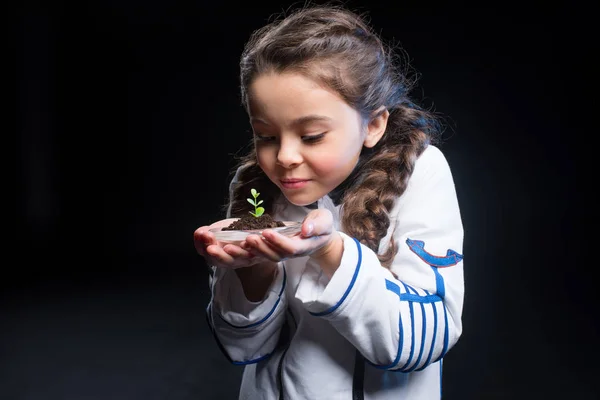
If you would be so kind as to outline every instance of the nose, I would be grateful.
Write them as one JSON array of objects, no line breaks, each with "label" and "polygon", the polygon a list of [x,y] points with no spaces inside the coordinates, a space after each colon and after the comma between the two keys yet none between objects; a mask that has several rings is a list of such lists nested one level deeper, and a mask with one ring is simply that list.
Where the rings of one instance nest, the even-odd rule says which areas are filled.
[{"label": "nose", "polygon": [[302,155],[299,148],[295,143],[288,141],[282,141],[278,150],[277,157],[277,164],[285,168],[290,168],[294,167],[298,165],[302,162]]}]

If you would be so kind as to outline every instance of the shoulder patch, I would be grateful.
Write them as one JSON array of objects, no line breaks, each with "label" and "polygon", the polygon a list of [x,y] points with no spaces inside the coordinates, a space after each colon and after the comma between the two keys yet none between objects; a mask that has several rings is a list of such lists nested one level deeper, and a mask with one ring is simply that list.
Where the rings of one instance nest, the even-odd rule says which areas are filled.
[{"label": "shoulder patch", "polygon": [[425,243],[420,240],[413,240],[407,237],[406,243],[412,252],[414,253],[426,263],[432,267],[441,268],[449,267],[455,265],[463,259],[463,255],[451,249],[448,249],[445,256],[437,256],[425,250]]}]

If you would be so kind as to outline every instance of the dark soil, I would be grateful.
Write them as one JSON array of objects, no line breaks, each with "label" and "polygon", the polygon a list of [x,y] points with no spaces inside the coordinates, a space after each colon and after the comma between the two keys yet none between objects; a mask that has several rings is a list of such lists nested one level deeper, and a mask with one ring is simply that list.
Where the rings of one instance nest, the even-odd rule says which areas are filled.
[{"label": "dark soil", "polygon": [[269,214],[264,214],[257,218],[250,214],[244,216],[238,220],[233,222],[229,226],[222,228],[223,231],[232,230],[249,230],[264,229],[280,227],[284,227],[285,225],[282,221],[278,221],[273,219]]}]

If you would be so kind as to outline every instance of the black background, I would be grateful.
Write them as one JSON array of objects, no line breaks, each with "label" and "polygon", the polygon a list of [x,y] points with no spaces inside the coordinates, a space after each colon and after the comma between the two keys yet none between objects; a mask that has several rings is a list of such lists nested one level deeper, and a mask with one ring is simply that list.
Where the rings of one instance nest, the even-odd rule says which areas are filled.
[{"label": "black background", "polygon": [[[236,396],[241,370],[227,363],[210,336],[203,316],[208,299],[205,265],[192,246],[193,230],[221,217],[233,157],[250,139],[249,127],[238,96],[238,59],[248,34],[294,3],[251,3],[171,1],[86,1],[71,3],[20,2],[9,16],[9,49],[15,57],[16,187],[16,226],[1,276],[0,341],[0,399],[230,399]],[[593,125],[578,130],[577,123],[594,115],[571,111],[570,105],[586,102],[571,89],[585,87],[579,63],[590,55],[584,20],[574,16],[577,4],[538,7],[519,2],[466,8],[422,2],[349,1],[347,6],[367,13],[383,39],[403,46],[422,75],[415,99],[448,117],[443,149],[453,171],[465,227],[465,296],[463,337],[445,360],[444,391],[446,399],[596,398],[597,319],[591,236],[583,227],[596,213],[582,190],[595,182],[589,179]]]}]

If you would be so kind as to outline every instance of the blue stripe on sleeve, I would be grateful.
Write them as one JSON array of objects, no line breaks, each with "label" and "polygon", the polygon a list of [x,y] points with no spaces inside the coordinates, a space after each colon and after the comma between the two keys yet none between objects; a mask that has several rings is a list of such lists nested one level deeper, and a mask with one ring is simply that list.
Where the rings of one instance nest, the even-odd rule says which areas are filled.
[{"label": "blue stripe on sleeve", "polygon": [[256,359],[251,360],[247,361],[232,361],[232,364],[237,365],[247,365],[257,363],[268,358],[273,354],[271,353],[269,353]]},{"label": "blue stripe on sleeve", "polygon": [[[401,301],[406,301],[420,303],[424,316],[423,304],[426,303],[431,304],[433,312],[434,322],[433,334],[430,351],[424,365],[415,371],[419,371],[425,368],[430,364],[434,351],[437,338],[438,320],[438,315],[436,305],[435,303],[442,302],[442,307],[444,308],[445,320],[445,336],[443,354],[447,353],[448,339],[448,335],[447,316],[445,306],[441,297],[437,295],[433,295],[429,292],[425,290],[426,296],[410,293],[400,293],[400,287],[395,283],[386,279],[386,289],[398,295]],[[385,366],[372,365],[378,368],[384,368],[388,369],[394,366],[392,364]],[[408,285],[404,284],[405,287],[409,287],[416,292],[416,290]],[[413,370],[414,367],[409,370],[401,372],[409,372]],[[403,342],[403,332],[400,338]],[[400,322],[400,330],[402,330],[402,326]],[[423,332],[426,332],[424,325]],[[424,340],[421,345],[424,346]],[[415,365],[418,365],[418,360]]]},{"label": "blue stripe on sleeve", "polygon": [[398,295],[401,301],[410,301],[420,303],[430,303],[439,302],[443,299],[438,295],[433,295],[428,293],[427,295],[423,296],[417,294],[407,293],[401,293],[398,285],[390,280],[386,279],[385,281],[386,285],[386,289]]},{"label": "blue stripe on sleeve", "polygon": [[437,268],[431,267],[434,273],[436,282],[436,293],[442,298],[446,297],[445,296],[445,286],[444,281],[442,276],[439,272]]},{"label": "blue stripe on sleeve", "polygon": [[318,312],[316,313],[310,312],[311,315],[316,316],[323,316],[329,314],[333,312],[341,305],[348,295],[353,287],[357,278],[361,266],[362,260],[362,250],[359,241],[355,238],[353,238],[357,246],[358,250],[358,261],[353,276],[349,285],[345,292],[337,304],[326,310],[322,312]]},{"label": "blue stripe on sleeve", "polygon": [[[411,368],[404,371],[406,372],[412,372],[419,364],[423,354],[424,350],[425,339],[426,333],[426,319],[425,308],[422,302],[420,304],[422,315],[422,325],[421,342],[420,347],[419,354],[415,363]],[[405,285],[411,290],[415,292],[415,295],[419,295],[417,291],[409,285]],[[414,325],[414,319],[413,321],[413,327]],[[413,338],[413,344],[414,342],[414,336]]]},{"label": "blue stripe on sleeve", "polygon": [[246,329],[254,327],[261,324],[267,320],[274,312],[281,301],[281,297],[285,288],[287,279],[286,271],[285,266],[282,268],[283,272],[283,280],[281,289],[278,295],[278,298],[272,309],[269,312],[264,318],[254,323],[248,325],[240,326],[232,324],[224,319],[220,314],[217,314],[221,320],[231,327],[238,329]]},{"label": "blue stripe on sleeve", "polygon": [[[407,368],[411,361],[414,354],[414,343],[415,343],[414,339],[415,333],[414,318],[414,314],[413,303],[409,301],[409,307],[411,319],[411,344],[410,351],[408,359],[404,365],[399,369],[401,370],[405,370],[403,369]],[[404,286],[406,291],[409,292],[409,290],[406,284],[402,282]]]},{"label": "blue stripe on sleeve", "polygon": [[445,306],[443,307],[444,313],[444,321],[445,325],[444,336],[443,347],[442,351],[440,355],[434,362],[441,360],[445,355],[448,349],[449,336],[448,325],[448,319],[446,307]]},{"label": "blue stripe on sleeve", "polygon": [[405,293],[400,296],[400,300],[405,301],[409,301],[419,303],[430,303],[441,302],[442,300],[441,296],[435,295],[428,295],[424,296],[413,294],[407,293]]},{"label": "blue stripe on sleeve", "polygon": [[243,365],[256,363],[270,357],[273,353],[269,353],[256,359],[248,361],[235,361],[230,357],[222,343],[216,333],[211,321],[210,316],[212,308],[212,302],[210,302],[208,306],[206,311],[207,321],[212,334],[217,344],[217,345],[221,352],[226,358],[229,362],[235,365]]},{"label": "blue stripe on sleeve", "polygon": [[[435,303],[431,303],[433,314],[434,323],[432,340],[431,342],[431,346],[429,354],[422,368],[417,369],[417,371],[419,371],[425,368],[429,365],[435,348],[435,344],[437,336],[437,328],[438,324],[437,317],[437,312],[436,305]],[[429,292],[425,291],[428,295],[429,295]],[[443,303],[441,307],[444,307]]]},{"label": "blue stripe on sleeve", "polygon": [[382,369],[389,370],[395,367],[399,361],[400,360],[403,347],[404,337],[404,333],[402,325],[402,320],[400,315],[399,324],[399,343],[396,358],[390,364],[386,365],[380,365],[373,363],[368,360],[365,359],[369,364],[378,369]]},{"label": "blue stripe on sleeve", "polygon": [[[404,337],[404,331],[402,325],[402,318],[400,313],[399,316],[399,343],[396,358],[390,364],[386,365],[381,365],[375,364],[366,359],[366,361],[375,368],[388,370],[396,366],[400,359],[403,347]],[[386,279],[386,288],[391,291],[395,293],[400,297],[400,289],[398,285],[393,282]]]},{"label": "blue stripe on sleeve", "polygon": [[387,279],[385,279],[386,287],[387,290],[389,290],[398,295],[399,298],[401,298],[401,295],[399,286],[395,283]]}]

